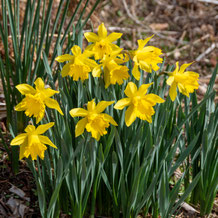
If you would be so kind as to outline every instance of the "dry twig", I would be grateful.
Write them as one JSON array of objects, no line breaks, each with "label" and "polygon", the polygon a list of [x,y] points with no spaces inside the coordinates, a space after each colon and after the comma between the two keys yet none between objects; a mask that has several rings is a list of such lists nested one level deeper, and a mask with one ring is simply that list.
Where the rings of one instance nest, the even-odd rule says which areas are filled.
[{"label": "dry twig", "polygon": [[218,1],[216,0],[197,0],[200,2],[209,3],[213,4],[217,4],[218,6]]},{"label": "dry twig", "polygon": [[181,51],[186,49],[193,45],[194,45],[210,37],[210,34],[207,34],[205,35],[199,39],[196,40],[192,43],[186,45],[180,48],[177,48],[170,52],[166,53],[166,56],[168,56],[172,55],[175,51],[176,50],[177,51]]},{"label": "dry twig", "polygon": [[199,61],[205,56],[215,49],[216,45],[214,42],[212,45],[201,54],[196,58],[196,61]]}]

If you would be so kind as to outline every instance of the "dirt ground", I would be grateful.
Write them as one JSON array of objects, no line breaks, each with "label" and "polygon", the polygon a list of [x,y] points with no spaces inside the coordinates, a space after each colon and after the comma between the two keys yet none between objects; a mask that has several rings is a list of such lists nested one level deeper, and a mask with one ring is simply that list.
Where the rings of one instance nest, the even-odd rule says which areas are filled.
[{"label": "dirt ground", "polygon": [[[109,32],[123,32],[121,44],[124,49],[137,49],[137,40],[148,37],[154,34],[156,36],[151,39],[149,44],[163,49],[163,56],[168,64],[174,64],[178,60],[180,64],[185,63],[194,62],[189,69],[200,74],[200,87],[198,91],[199,99],[203,97],[210,79],[212,71],[216,65],[218,61],[218,1],[214,0],[117,0],[102,0],[84,30],[90,31],[92,24],[96,31],[99,24],[104,23]],[[25,162],[21,162],[21,168],[19,173],[15,176],[11,171],[11,165],[4,149],[0,141],[0,217],[18,217],[22,214],[26,217],[40,217],[37,205],[37,199],[35,191],[35,187],[32,176],[25,164]],[[5,124],[5,115],[4,96],[2,90],[0,92],[0,116],[1,120],[0,122],[2,130],[6,133]],[[195,214],[190,215],[183,207],[178,217],[197,217],[199,213],[197,208]],[[214,210],[210,217],[218,217],[218,201],[216,200],[214,206]],[[54,1],[54,10],[57,10],[59,0]],[[72,0],[70,7],[73,10],[76,0]],[[20,1],[20,7],[24,7],[26,0]],[[90,10],[95,1],[91,0],[91,4],[87,9]],[[218,78],[214,89],[218,90]],[[55,13],[52,13],[52,19],[55,19]],[[69,11],[69,18],[70,20],[71,11]],[[1,53],[5,52],[1,49]]]}]

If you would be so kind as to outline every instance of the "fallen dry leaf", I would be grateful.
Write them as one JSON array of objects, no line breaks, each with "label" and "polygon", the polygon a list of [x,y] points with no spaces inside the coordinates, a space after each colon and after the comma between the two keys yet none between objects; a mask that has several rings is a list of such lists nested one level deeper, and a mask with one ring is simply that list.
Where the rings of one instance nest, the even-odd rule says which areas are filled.
[{"label": "fallen dry leaf", "polygon": [[13,185],[12,186],[9,190],[11,192],[17,195],[21,198],[29,202],[30,200],[30,198],[29,197],[25,197],[25,195],[26,195],[24,191],[20,189]]},{"label": "fallen dry leaf", "polygon": [[149,25],[152,30],[165,30],[169,28],[169,24],[167,23],[153,23]]}]

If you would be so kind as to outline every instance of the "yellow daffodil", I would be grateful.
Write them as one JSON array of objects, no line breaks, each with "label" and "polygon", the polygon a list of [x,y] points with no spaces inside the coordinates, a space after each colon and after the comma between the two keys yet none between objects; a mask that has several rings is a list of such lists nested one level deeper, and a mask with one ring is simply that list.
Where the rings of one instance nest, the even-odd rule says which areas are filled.
[{"label": "yellow daffodil", "polygon": [[159,57],[162,53],[161,49],[157,48],[153,46],[145,46],[147,43],[153,36],[152,36],[142,40],[138,40],[138,49],[130,53],[132,53],[134,63],[134,67],[132,71],[133,76],[138,80],[140,79],[140,72],[138,68],[139,68],[149,73],[153,72],[152,71],[152,70],[157,71],[159,68],[158,63],[162,63],[163,59]]},{"label": "yellow daffodil", "polygon": [[148,84],[144,84],[139,87],[139,89],[137,89],[137,87],[133,82],[129,82],[124,92],[128,98],[124,98],[120,100],[116,103],[114,107],[115,109],[122,110],[124,107],[129,106],[125,113],[125,122],[127,126],[129,126],[134,122],[137,117],[150,123],[153,122],[151,116],[156,113],[155,112],[153,108],[157,103],[163,103],[164,101],[163,99],[158,96],[154,94],[149,94],[145,95],[147,92],[147,90],[152,83]]},{"label": "yellow daffodil", "polygon": [[36,87],[35,89],[31,86],[27,84],[20,84],[16,86],[16,87],[22,95],[25,95],[25,97],[19,104],[15,106],[15,110],[18,111],[25,111],[26,116],[27,116],[31,117],[32,115],[37,118],[36,119],[36,123],[38,123],[43,119],[45,111],[45,106],[49,107],[50,108],[55,109],[62,115],[64,114],[63,113],[57,101],[51,98],[49,98],[55,94],[55,93],[59,93],[59,91],[52,90],[51,88],[45,88],[45,84],[41,78],[37,78],[35,82],[34,83]]},{"label": "yellow daffodil", "polygon": [[28,158],[30,154],[32,158],[32,160],[36,160],[38,155],[41,159],[44,159],[44,153],[47,148],[45,145],[46,144],[57,149],[57,148],[50,140],[47,136],[45,136],[41,135],[54,125],[54,122],[51,122],[51,123],[40,125],[36,128],[32,125],[28,125],[25,129],[25,133],[20,134],[13,139],[10,144],[11,146],[20,145],[20,153],[19,158],[20,160],[25,157]]},{"label": "yellow daffodil", "polygon": [[104,23],[102,23],[98,28],[98,35],[92,32],[88,32],[84,33],[84,35],[88,42],[92,42],[94,44],[89,45],[86,49],[87,50],[94,52],[94,56],[96,60],[101,59],[102,59],[105,54],[109,54],[114,50],[120,49],[118,46],[112,43],[113,42],[120,38],[122,35],[122,33],[116,33],[114,32],[108,35],[107,34],[107,30],[104,25]]},{"label": "yellow daffodil", "polygon": [[59,56],[55,59],[57,61],[61,63],[67,61],[69,61],[69,63],[65,64],[61,72],[62,77],[70,76],[72,77],[74,81],[78,81],[80,79],[83,81],[89,78],[89,72],[93,71],[91,70],[98,64],[93,60],[89,59],[90,53],[89,51],[83,53],[81,52],[81,48],[78,46],[76,45],[71,48],[71,50],[73,55],[67,54]]},{"label": "yellow daffodil", "polygon": [[100,77],[100,76],[102,72],[101,67],[103,67],[104,74],[105,88],[108,88],[109,85],[118,83],[120,86],[123,82],[123,80],[127,80],[129,77],[128,71],[128,67],[120,65],[118,64],[126,63],[124,62],[128,61],[128,57],[120,54],[121,48],[120,50],[114,51],[109,55],[104,55],[103,59],[100,62],[101,64],[95,67],[92,74],[95,77]]},{"label": "yellow daffodil", "polygon": [[72,117],[76,117],[80,116],[85,118],[80,120],[77,124],[75,128],[75,136],[77,137],[83,133],[85,128],[89,132],[91,132],[93,139],[94,137],[97,141],[101,138],[100,137],[106,134],[107,134],[107,132],[106,128],[108,128],[110,124],[117,126],[117,124],[111,116],[102,112],[110,105],[114,103],[114,101],[102,101],[100,102],[96,105],[93,98],[93,100],[88,102],[87,106],[87,110],[86,110],[82,108],[75,108],[71,110],[70,109],[70,114]]},{"label": "yellow daffodil", "polygon": [[188,71],[184,72],[186,68],[192,64],[192,63],[187,64],[183,64],[179,70],[179,64],[180,63],[176,62],[176,69],[171,73],[169,73],[169,77],[167,80],[167,84],[171,86],[169,92],[170,97],[172,101],[174,101],[177,95],[177,86],[180,92],[188,97],[189,97],[189,93],[193,93],[196,88],[197,90],[199,86],[198,82],[199,74],[195,73],[196,72]]}]

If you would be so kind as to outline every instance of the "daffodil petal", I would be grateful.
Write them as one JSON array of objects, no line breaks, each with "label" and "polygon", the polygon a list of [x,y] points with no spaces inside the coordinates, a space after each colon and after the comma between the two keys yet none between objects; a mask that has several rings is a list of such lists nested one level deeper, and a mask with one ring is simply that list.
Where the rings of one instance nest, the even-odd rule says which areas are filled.
[{"label": "daffodil petal", "polygon": [[77,137],[82,134],[83,134],[85,127],[87,123],[87,118],[82,118],[84,119],[79,120],[77,124],[76,123],[75,132],[75,137]]},{"label": "daffodil petal", "polygon": [[25,129],[24,131],[27,133],[31,133],[31,132],[35,131],[35,126],[32,125],[28,125]]},{"label": "daffodil petal", "polygon": [[40,135],[47,131],[47,130],[53,126],[54,126],[55,123],[53,122],[51,122],[46,124],[40,125],[36,128],[36,129],[34,133]]},{"label": "daffodil petal", "polygon": [[110,78],[110,72],[107,70],[104,71],[104,76],[105,88],[108,88],[111,83]]},{"label": "daffodil petal", "polygon": [[45,101],[46,106],[50,108],[55,109],[62,115],[64,115],[58,103],[55,99],[50,98],[46,98]]},{"label": "daffodil petal", "polygon": [[96,106],[95,101],[95,99],[92,99],[92,100],[88,102],[87,107],[88,111],[90,112],[94,110]]},{"label": "daffodil petal", "polygon": [[138,43],[138,49],[140,49],[140,50],[144,48],[144,47],[148,42],[154,35],[151,36],[143,40],[141,40],[141,39],[137,41]]},{"label": "daffodil petal", "polygon": [[136,80],[139,80],[140,78],[140,72],[138,68],[138,66],[135,62],[133,69],[132,70],[132,74]]},{"label": "daffodil petal", "polygon": [[175,101],[177,94],[177,87],[176,82],[173,82],[170,88],[169,93],[170,97],[172,101]]},{"label": "daffodil petal", "polygon": [[88,42],[95,42],[99,41],[99,37],[97,36],[98,35],[92,32],[87,32],[85,33],[84,34],[84,35]]},{"label": "daffodil petal", "polygon": [[173,70],[173,74],[177,74],[179,70],[179,62],[177,60],[176,64],[176,67],[174,71]]},{"label": "daffodil petal", "polygon": [[167,80],[166,83],[171,86],[174,81],[174,76],[170,76]]},{"label": "daffodil petal", "polygon": [[67,61],[69,61],[73,60],[74,57],[72,55],[68,54],[63,54],[65,55],[58,56],[55,60],[59,62],[60,63]]},{"label": "daffodil petal", "polygon": [[71,63],[68,63],[64,65],[61,72],[62,77],[66,77],[68,74],[69,76],[70,68]]},{"label": "daffodil petal", "polygon": [[122,33],[118,33],[112,32],[114,33],[109,34],[106,38],[107,41],[111,43],[115,41],[121,37],[122,35]]},{"label": "daffodil petal", "polygon": [[37,124],[43,119],[44,115],[45,110],[44,112],[37,116],[36,119],[36,124]]},{"label": "daffodil petal", "polygon": [[21,145],[25,140],[27,136],[27,133],[24,133],[20,134],[13,139],[10,144],[12,146],[17,145]]},{"label": "daffodil petal", "polygon": [[149,94],[147,95],[143,98],[147,101],[149,101],[149,103],[153,106],[157,103],[162,103],[166,101],[157,95],[153,94]]},{"label": "daffodil petal", "polygon": [[180,68],[179,73],[184,73],[185,69],[190,66],[193,62],[187,64],[183,64]]},{"label": "daffodil petal", "polygon": [[104,119],[111,123],[112,125],[117,126],[118,126],[118,125],[114,119],[109,115],[107,114],[103,114]]},{"label": "daffodil petal", "polygon": [[59,93],[59,91],[54,90],[50,88],[45,88],[47,89],[43,90],[43,92],[46,96],[46,97],[50,98],[52,96],[57,93]]},{"label": "daffodil petal", "polygon": [[23,102],[23,100],[18,104],[16,105],[14,109],[17,111],[21,111],[25,110],[25,106]]},{"label": "daffodil petal", "polygon": [[57,149],[57,148],[47,136],[40,135],[38,136],[40,141],[42,142],[40,143],[46,144],[52,147]]},{"label": "daffodil petal", "polygon": [[44,82],[39,76],[35,81],[34,83],[36,87],[37,90],[42,90],[46,87],[45,86]]},{"label": "daffodil petal", "polygon": [[123,110],[122,109],[130,104],[131,100],[130,98],[124,98],[122,99],[121,99],[115,104],[114,108],[119,110]]},{"label": "daffodil petal", "polygon": [[101,69],[101,65],[99,65],[95,67],[92,72],[93,77],[100,77],[101,73],[102,73]]},{"label": "daffodil petal", "polygon": [[133,82],[129,82],[127,85],[127,86],[124,92],[126,95],[126,96],[131,97],[137,92],[137,87]]},{"label": "daffodil petal", "polygon": [[98,65],[97,64],[94,60],[86,58],[84,61],[85,64],[89,66],[89,67],[93,69],[94,68]]},{"label": "daffodil petal", "polygon": [[26,147],[27,145],[26,144],[22,144],[20,147],[19,158],[19,160],[23,159],[25,156]]},{"label": "daffodil petal", "polygon": [[88,111],[82,108],[73,108],[75,109],[71,109],[70,112],[69,112],[72,117],[78,117],[79,116],[84,117],[88,115]]},{"label": "daffodil petal", "polygon": [[102,101],[100,102],[99,102],[95,108],[96,112],[99,113],[103,112],[108,106],[114,103],[114,101]]},{"label": "daffodil petal", "polygon": [[106,30],[105,26],[103,22],[100,26],[99,24],[98,31],[98,36],[101,38],[106,38],[107,36],[107,28]]},{"label": "daffodil petal", "polygon": [[33,94],[33,96],[36,92],[36,90],[31,86],[27,84],[20,84],[16,86],[16,87],[21,94],[24,95],[29,94]]},{"label": "daffodil petal", "polygon": [[145,95],[147,93],[147,89],[154,83],[150,83],[148,84],[143,84],[139,87],[138,92],[139,93],[141,94],[139,95]]},{"label": "daffodil petal", "polygon": [[72,52],[74,56],[77,56],[81,54],[81,49],[78,45],[74,45],[71,49],[71,53]]},{"label": "daffodil petal", "polygon": [[125,122],[128,128],[133,122],[134,122],[136,118],[136,114],[134,112],[134,106],[132,105],[130,106],[129,106],[125,113]]}]

